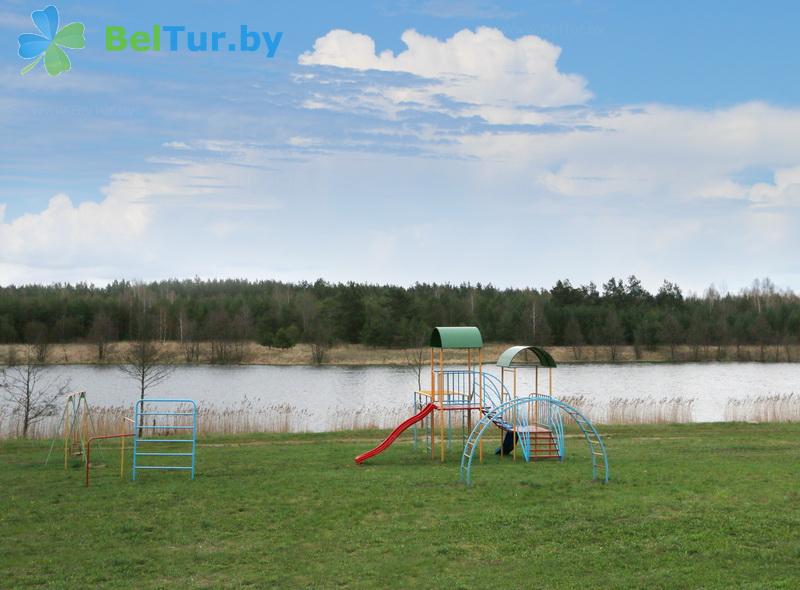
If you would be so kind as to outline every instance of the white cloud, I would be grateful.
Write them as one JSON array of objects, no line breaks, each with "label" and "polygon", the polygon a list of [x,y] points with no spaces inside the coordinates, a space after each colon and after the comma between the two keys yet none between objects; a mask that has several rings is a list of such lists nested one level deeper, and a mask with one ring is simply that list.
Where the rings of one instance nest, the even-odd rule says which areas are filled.
[{"label": "white cloud", "polygon": [[[605,113],[587,111],[583,113],[583,124],[573,118],[564,130],[548,133],[506,132],[491,131],[454,137],[440,148],[460,157],[472,157],[487,167],[502,163],[520,173],[527,173],[539,188],[554,194],[575,197],[605,196],[638,199],[653,197],[673,199],[714,198],[736,199],[759,205],[800,204],[800,109],[784,109],[761,103],[750,103],[712,111],[675,108],[659,105],[628,107]],[[743,171],[753,167],[776,171],[774,184],[749,184],[737,179]]]},{"label": "white cloud", "polygon": [[299,64],[307,66],[331,66],[361,71],[374,70],[411,74],[429,80],[427,84],[413,88],[391,87],[383,96],[395,104],[414,103],[436,110],[440,96],[468,105],[462,115],[478,115],[490,121],[501,122],[515,118],[508,112],[523,108],[557,107],[584,103],[592,97],[582,76],[560,72],[556,64],[562,51],[559,47],[533,34],[510,40],[498,28],[480,27],[474,31],[463,29],[444,41],[407,29],[401,38],[408,48],[396,55],[388,49],[377,54],[373,39],[366,35],[339,29],[331,31],[315,41],[313,50],[300,55]]},{"label": "white cloud", "polygon": [[749,194],[751,200],[761,206],[800,206],[800,165],[794,167],[777,170],[774,175],[774,183],[757,183],[750,187]]},{"label": "white cloud", "polygon": [[[190,210],[203,211],[215,221],[208,226],[211,234],[217,237],[233,234],[235,227],[221,215],[274,210],[281,205],[280,200],[265,194],[264,186],[267,173],[259,164],[269,159],[270,155],[254,149],[221,142],[208,146],[216,149],[221,159],[188,162],[153,172],[124,172],[113,174],[108,184],[101,189],[102,200],[76,203],[64,193],[54,195],[42,211],[27,213],[8,221],[4,220],[6,205],[0,202],[0,283],[28,274],[37,277],[37,269],[50,269],[56,277],[61,269],[83,269],[85,274],[101,267],[145,266],[159,257],[159,247],[163,247],[163,235],[157,236],[169,215],[179,214],[182,220]],[[178,229],[173,220],[167,225]]]},{"label": "white cloud", "polygon": [[[489,176],[501,169],[529,186],[532,194],[546,193],[574,197],[666,198],[684,200],[697,198],[739,200],[747,206],[800,206],[800,114],[800,109],[780,108],[757,101],[708,111],[657,104],[630,105],[602,111],[588,105],[566,108],[540,108],[585,103],[591,96],[582,77],[564,74],[556,67],[561,48],[535,36],[526,36],[512,41],[497,29],[482,27],[475,31],[463,30],[443,41],[407,30],[402,38],[408,48],[396,54],[390,51],[377,52],[371,36],[336,29],[316,40],[313,50],[300,55],[300,64],[333,66],[363,73],[344,83],[317,86],[304,107],[374,115],[388,121],[408,121],[412,112],[441,113],[456,117],[478,117],[494,125],[540,125],[539,130],[499,129],[478,125],[462,128],[440,128],[434,135],[418,126],[419,132],[408,144],[437,155],[474,159]],[[773,183],[755,183],[741,180],[751,168],[774,171]],[[380,72],[410,73],[419,79],[385,81]]]},{"label": "white cloud", "polygon": [[111,192],[102,202],[85,202],[75,205],[66,194],[57,194],[51,198],[46,208],[42,212],[25,214],[7,223],[0,216],[0,262],[55,267],[69,265],[84,266],[84,261],[90,265],[101,259],[107,259],[106,252],[124,249],[125,244],[140,237],[146,228],[150,217],[149,207],[142,203]]}]

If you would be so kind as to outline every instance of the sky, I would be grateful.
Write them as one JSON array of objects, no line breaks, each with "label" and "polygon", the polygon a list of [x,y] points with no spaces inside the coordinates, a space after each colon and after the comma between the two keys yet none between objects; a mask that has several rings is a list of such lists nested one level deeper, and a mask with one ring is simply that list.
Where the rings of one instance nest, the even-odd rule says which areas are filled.
[{"label": "sky", "polygon": [[[700,294],[709,284],[735,292],[759,277],[770,277],[779,287],[800,290],[800,76],[799,4],[792,2],[491,1],[255,2],[57,2],[61,27],[74,21],[85,24],[85,49],[66,49],[73,69],[50,77],[41,63],[23,76],[18,35],[38,32],[30,14],[47,3],[2,0],[0,14],[0,285],[83,281],[103,284],[115,279],[216,278],[352,281],[409,285],[416,282],[491,283],[500,287],[551,287],[560,278],[583,284],[636,274],[650,290],[669,280]],[[151,32],[154,26],[182,26],[194,33],[226,32],[220,51],[189,51],[184,32],[173,52],[163,31],[160,51],[106,50],[107,27],[124,27],[126,42],[137,31]],[[280,40],[269,58],[262,37],[257,51],[225,51],[228,41],[238,44],[242,28]]]}]

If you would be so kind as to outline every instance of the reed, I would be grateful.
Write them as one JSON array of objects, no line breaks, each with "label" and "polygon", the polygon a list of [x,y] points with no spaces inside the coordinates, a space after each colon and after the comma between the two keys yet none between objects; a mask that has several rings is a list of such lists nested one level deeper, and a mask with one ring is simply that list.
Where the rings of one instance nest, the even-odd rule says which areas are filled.
[{"label": "reed", "polygon": [[613,398],[603,403],[583,395],[563,397],[563,401],[579,410],[591,421],[598,424],[653,424],[688,423],[693,421],[692,412],[695,399],[678,396],[674,397],[652,398]]},{"label": "reed", "polygon": [[371,429],[379,429],[394,428],[401,422],[409,417],[409,409],[405,407],[396,408],[380,407],[362,408],[354,411],[342,409],[336,410],[329,415],[326,430],[331,431],[337,431]]},{"label": "reed", "polygon": [[[259,399],[254,400],[246,398],[237,404],[221,406],[213,404],[201,404],[198,408],[198,434],[238,434],[258,432],[279,433],[298,433],[307,432],[311,415],[309,411],[297,408],[289,404],[276,404],[264,406]],[[92,407],[90,411],[90,422],[91,430],[94,435],[118,434],[132,431],[133,406]],[[29,431],[29,438],[40,439],[59,438],[62,434],[61,414],[43,420],[33,425]],[[19,436],[19,418],[4,407],[0,407],[0,438],[13,438]],[[164,426],[181,426],[189,424],[186,417],[176,416],[161,416],[156,423],[152,418],[146,423]],[[179,433],[166,428],[163,430],[159,429],[159,434],[163,435]],[[189,406],[178,407],[178,412],[186,412],[190,410]]]},{"label": "reed", "polygon": [[725,411],[725,421],[762,422],[793,422],[800,421],[800,395],[792,393],[789,394],[774,394],[728,400]]}]

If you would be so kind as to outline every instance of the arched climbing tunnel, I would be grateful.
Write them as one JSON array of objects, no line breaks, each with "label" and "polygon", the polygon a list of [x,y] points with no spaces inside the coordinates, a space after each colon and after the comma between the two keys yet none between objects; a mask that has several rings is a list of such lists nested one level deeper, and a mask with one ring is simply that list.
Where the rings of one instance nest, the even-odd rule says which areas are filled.
[{"label": "arched climbing tunnel", "polygon": [[[606,484],[609,480],[609,470],[607,454],[602,438],[594,426],[579,410],[561,401],[548,396],[533,396],[514,399],[498,405],[484,413],[471,432],[465,444],[461,462],[461,481],[471,486],[471,468],[475,452],[485,431],[492,425],[497,425],[505,430],[514,430],[523,434],[523,442],[527,422],[524,417],[528,416],[533,405],[545,408],[549,414],[565,414],[575,422],[583,434],[588,446],[592,463],[592,478],[596,480],[600,479]],[[563,425],[555,434],[562,458],[564,447]],[[528,454],[523,446],[523,456],[528,460]],[[561,419],[554,422],[561,425]]]}]

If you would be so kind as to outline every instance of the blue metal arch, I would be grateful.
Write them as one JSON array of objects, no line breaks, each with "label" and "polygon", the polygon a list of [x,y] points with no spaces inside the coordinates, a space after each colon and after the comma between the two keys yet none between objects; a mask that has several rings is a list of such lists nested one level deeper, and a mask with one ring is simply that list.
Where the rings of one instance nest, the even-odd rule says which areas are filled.
[{"label": "blue metal arch", "polygon": [[[592,461],[592,476],[593,480],[598,480],[598,468],[603,469],[603,482],[608,483],[610,475],[606,450],[601,436],[594,426],[579,410],[559,400],[546,396],[530,396],[532,397],[519,398],[500,404],[484,414],[480,421],[475,426],[467,439],[461,461],[460,480],[471,486],[471,468],[475,450],[478,446],[483,435],[490,425],[499,422],[505,422],[501,416],[507,411],[523,405],[538,402],[550,404],[558,408],[572,418],[582,431],[589,447],[590,457]],[[599,461],[598,457],[602,458],[602,462]],[[563,433],[556,433],[563,436]]]}]

